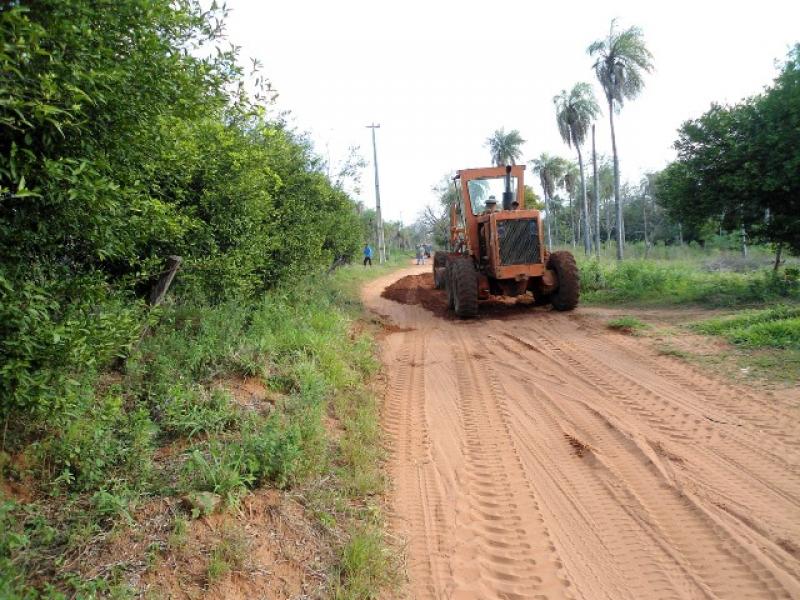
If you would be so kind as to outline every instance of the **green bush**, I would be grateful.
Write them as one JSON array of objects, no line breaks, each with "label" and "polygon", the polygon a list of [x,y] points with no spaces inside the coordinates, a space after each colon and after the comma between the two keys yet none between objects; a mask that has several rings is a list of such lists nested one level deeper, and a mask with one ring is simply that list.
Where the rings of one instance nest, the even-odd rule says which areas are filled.
[{"label": "green bush", "polygon": [[[183,347],[179,365],[161,364],[158,354],[144,356],[145,367],[130,365],[154,380],[185,366],[209,379],[233,365],[243,373],[259,373],[258,346],[242,347],[236,342],[250,315],[252,300],[284,281],[293,280],[356,252],[360,231],[354,202],[326,177],[307,140],[280,121],[268,121],[262,107],[242,94],[229,93],[245,80],[234,51],[185,53],[187,47],[211,48],[224,32],[214,24],[224,17],[225,9],[202,10],[196,3],[161,0],[119,0],[110,12],[88,0],[20,2],[0,12],[0,31],[7,43],[0,51],[6,109],[0,117],[0,287],[0,350],[6,359],[0,367],[0,392],[9,400],[0,406],[0,418],[25,412],[27,426],[18,439],[46,427],[45,416],[79,408],[99,371],[128,356],[147,321],[142,301],[157,278],[167,255],[180,254],[184,260],[172,293],[188,311],[201,311],[185,326],[201,328],[202,345]],[[165,311],[177,323],[189,315]],[[211,306],[232,303],[231,310],[215,311]]]},{"label": "green bush", "polygon": [[[0,9],[0,66],[4,75],[0,133],[0,383],[3,452],[24,457],[39,486],[34,491],[58,517],[59,540],[48,538],[34,517],[17,508],[0,513],[0,596],[10,598],[115,596],[129,593],[102,578],[91,581],[60,572],[33,594],[25,585],[28,573],[53,572],[52,556],[93,539],[103,529],[129,518],[128,502],[140,495],[159,494],[174,489],[215,491],[234,503],[243,490],[264,483],[285,487],[328,466],[333,448],[322,427],[329,400],[361,385],[362,376],[376,369],[367,340],[350,342],[348,308],[356,304],[352,297],[330,291],[320,275],[330,264],[356,255],[363,231],[352,198],[329,179],[306,137],[279,119],[269,119],[264,105],[241,92],[248,87],[234,49],[212,51],[223,40],[225,9],[169,0],[117,0],[111,10],[90,0],[21,0]],[[272,406],[238,407],[221,387],[240,375],[257,376],[274,385],[283,397]],[[154,309],[144,302],[172,253],[184,259],[165,303]],[[157,446],[190,437],[193,443],[183,468],[173,454],[154,460]]]},{"label": "green bush", "polygon": [[0,407],[0,417],[16,410],[30,418],[39,418],[76,409],[81,404],[85,386],[93,383],[99,371],[129,351],[142,326],[143,316],[141,304],[128,298],[111,294],[106,286],[95,276],[58,282],[52,280],[26,281],[17,278],[9,281],[0,269],[0,353],[5,358],[0,365],[0,388],[4,401]]}]

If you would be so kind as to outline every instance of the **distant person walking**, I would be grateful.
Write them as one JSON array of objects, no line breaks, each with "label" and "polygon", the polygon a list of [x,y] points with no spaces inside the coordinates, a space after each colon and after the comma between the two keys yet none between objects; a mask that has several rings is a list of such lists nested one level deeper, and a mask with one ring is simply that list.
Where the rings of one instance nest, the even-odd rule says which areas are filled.
[{"label": "distant person walking", "polygon": [[363,254],[364,258],[363,263],[364,268],[369,263],[370,266],[372,266],[372,257],[373,251],[368,243],[364,245]]},{"label": "distant person walking", "polygon": [[419,265],[424,265],[425,263],[425,257],[423,247],[422,245],[417,245],[416,250],[416,264]]}]

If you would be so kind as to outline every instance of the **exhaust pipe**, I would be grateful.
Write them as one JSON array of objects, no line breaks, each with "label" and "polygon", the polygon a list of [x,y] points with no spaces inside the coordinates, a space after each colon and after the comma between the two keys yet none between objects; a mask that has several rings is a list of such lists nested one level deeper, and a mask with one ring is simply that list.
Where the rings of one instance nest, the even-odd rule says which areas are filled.
[{"label": "exhaust pipe", "polygon": [[511,189],[511,172],[512,168],[509,164],[505,168],[506,172],[505,177],[505,191],[503,192],[502,203],[503,210],[511,210],[512,206],[513,199],[513,195]]}]

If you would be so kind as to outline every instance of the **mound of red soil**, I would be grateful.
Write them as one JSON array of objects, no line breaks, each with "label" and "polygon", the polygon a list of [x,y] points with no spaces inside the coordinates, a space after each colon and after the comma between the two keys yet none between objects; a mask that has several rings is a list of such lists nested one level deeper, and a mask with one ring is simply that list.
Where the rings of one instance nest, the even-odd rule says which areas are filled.
[{"label": "mound of red soil", "polygon": [[[456,318],[452,311],[448,310],[446,291],[435,289],[432,272],[418,275],[410,275],[402,278],[385,288],[381,295],[385,298],[404,304],[413,305],[419,305],[440,317],[448,319]],[[531,297],[517,299],[492,296],[479,304],[479,317],[488,317],[501,319],[524,313],[529,313],[534,310],[547,310],[545,309],[533,309]]]},{"label": "mound of red soil", "polygon": [[432,272],[418,275],[409,275],[398,280],[386,288],[382,293],[382,297],[404,304],[415,305],[420,305],[440,317],[449,318],[453,316],[448,309],[446,291],[435,289]]}]

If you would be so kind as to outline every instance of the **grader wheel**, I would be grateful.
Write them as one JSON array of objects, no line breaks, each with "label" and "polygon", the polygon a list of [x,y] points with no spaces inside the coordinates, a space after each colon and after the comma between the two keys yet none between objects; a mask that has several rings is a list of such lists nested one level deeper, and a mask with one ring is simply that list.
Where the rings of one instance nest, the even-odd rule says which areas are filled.
[{"label": "grader wheel", "polygon": [[444,289],[446,285],[446,273],[447,253],[441,252],[435,252],[433,258],[433,267],[434,285],[435,289]]},{"label": "grader wheel", "polygon": [[459,259],[452,262],[451,273],[448,289],[452,288],[453,306],[456,315],[462,318],[476,317],[478,310],[478,282],[477,273],[470,259]]},{"label": "grader wheel", "polygon": [[444,276],[448,305],[448,309],[453,310],[455,302],[454,289],[452,274],[453,267],[455,260],[449,259],[446,261],[445,272],[445,278]]},{"label": "grader wheel", "polygon": [[564,251],[560,251],[551,253],[548,263],[548,268],[556,272],[559,284],[557,290],[550,295],[552,306],[555,310],[562,311],[569,311],[574,309],[578,304],[580,288],[578,269],[574,257],[570,252]]}]

